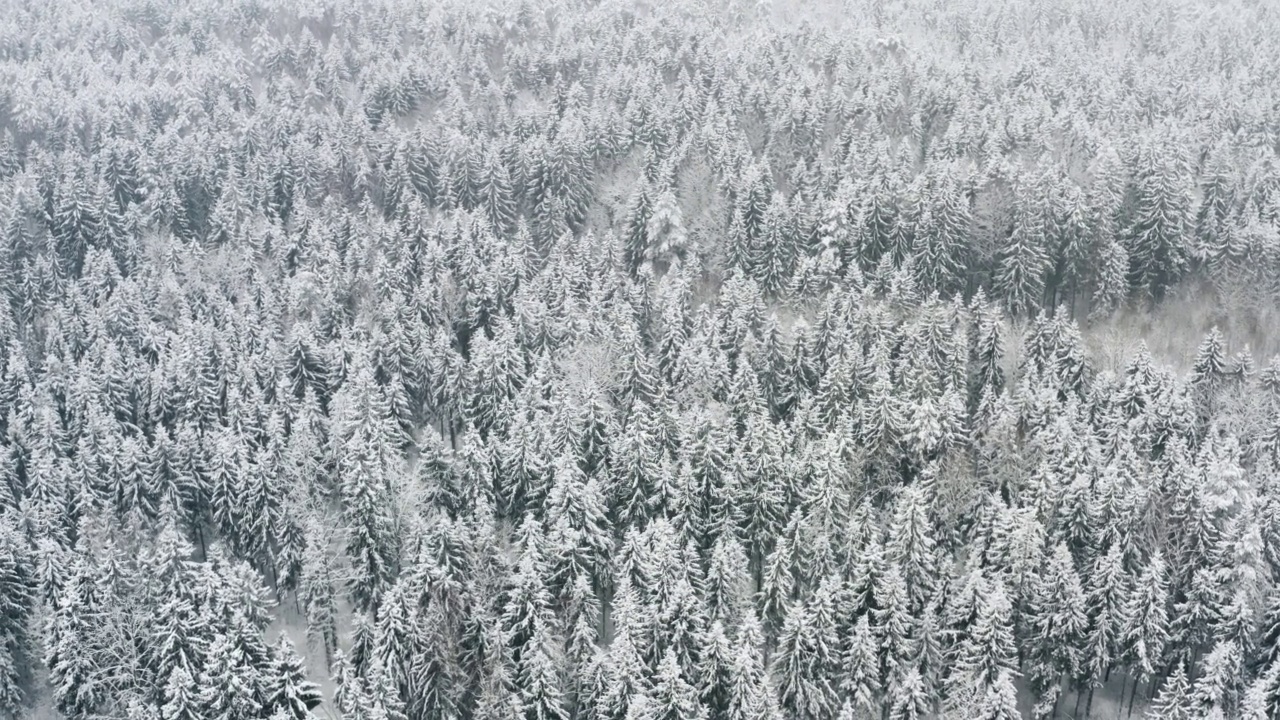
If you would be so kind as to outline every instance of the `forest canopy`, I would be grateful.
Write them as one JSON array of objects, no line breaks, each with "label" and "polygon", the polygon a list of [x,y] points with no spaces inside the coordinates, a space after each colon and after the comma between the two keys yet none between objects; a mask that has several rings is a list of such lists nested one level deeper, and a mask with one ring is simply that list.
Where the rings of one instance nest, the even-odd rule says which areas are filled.
[{"label": "forest canopy", "polygon": [[[845,0],[841,2],[562,0],[295,2],[291,0],[8,2],[0,20],[0,718],[178,720],[864,720],[1065,718],[1280,719],[1280,356],[1280,332],[1280,4],[1243,0]],[[1128,319],[1160,318],[1196,336],[1181,359],[1151,350]],[[1195,326],[1194,317],[1221,317],[1233,330]]]}]

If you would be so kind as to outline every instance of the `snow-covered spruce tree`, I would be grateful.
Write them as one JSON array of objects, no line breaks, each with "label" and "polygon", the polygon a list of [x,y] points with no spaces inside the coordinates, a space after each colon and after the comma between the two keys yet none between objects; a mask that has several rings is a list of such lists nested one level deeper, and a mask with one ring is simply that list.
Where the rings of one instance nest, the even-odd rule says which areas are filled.
[{"label": "snow-covered spruce tree", "polygon": [[826,581],[809,603],[794,608],[789,612],[778,641],[778,651],[774,673],[778,680],[781,705],[785,711],[802,718],[818,718],[833,715],[838,709],[838,690],[833,681],[840,662],[839,642],[835,632],[834,584]]},{"label": "snow-covered spruce tree", "polygon": [[650,271],[655,272],[678,263],[685,252],[688,241],[688,233],[685,227],[679,202],[673,189],[667,188],[658,193],[644,226],[645,242],[645,251],[642,265]]},{"label": "snow-covered spruce tree", "polygon": [[995,686],[1003,673],[1017,673],[1017,650],[1011,622],[1011,607],[1007,589],[1000,579],[986,579],[980,595],[976,599],[973,620],[965,635],[958,644],[949,684],[957,688],[972,688],[979,691],[979,698]]},{"label": "snow-covered spruce tree", "polygon": [[729,720],[773,720],[782,717],[775,691],[766,668],[763,647],[764,640],[760,625],[753,613],[747,613],[739,624],[735,643],[737,650],[734,656],[730,678],[730,690],[725,717]]},{"label": "snow-covered spruce tree", "polygon": [[917,235],[918,254],[914,267],[923,286],[937,289],[943,296],[967,290],[968,280],[967,276],[972,253],[970,245],[973,232],[973,221],[966,179],[955,166],[945,165],[933,181],[926,206],[921,214]]},{"label": "snow-covered spruce tree", "polygon": [[1045,276],[1049,268],[1049,257],[1046,247],[1047,242],[1044,213],[1038,193],[1038,186],[1035,181],[1027,180],[1019,191],[1011,227],[997,252],[995,271],[993,278],[993,291],[1001,297],[1006,308],[1014,316],[1029,316],[1041,303],[1045,285]]},{"label": "snow-covered spruce tree", "polygon": [[1194,218],[1194,232],[1195,242],[1190,256],[1199,263],[1220,272],[1224,265],[1233,259],[1230,222],[1236,210],[1239,180],[1229,157],[1224,157],[1229,151],[1224,148],[1216,148],[1209,157],[1199,182],[1201,199]]},{"label": "snow-covered spruce tree", "polygon": [[926,493],[918,484],[903,488],[897,499],[893,516],[888,526],[887,558],[901,569],[913,613],[919,613],[932,597],[938,585],[939,565],[936,555],[933,523],[929,516],[929,508]]},{"label": "snow-covered spruce tree", "polygon": [[307,671],[303,660],[296,652],[287,637],[282,637],[274,650],[275,661],[272,674],[266,679],[267,703],[274,713],[281,713],[294,720],[303,720],[314,716],[310,713],[321,703],[322,698],[318,686],[308,678]]},{"label": "snow-covered spruce tree", "polygon": [[1124,619],[1120,634],[1122,659],[1130,663],[1135,677],[1131,693],[1136,694],[1138,681],[1149,681],[1155,677],[1164,660],[1165,647],[1168,639],[1168,617],[1167,613],[1168,593],[1165,561],[1158,555],[1153,555],[1140,575],[1121,613]]},{"label": "snow-covered spruce tree", "polygon": [[230,720],[234,718],[255,717],[260,715],[265,708],[262,684],[264,679],[241,649],[227,635],[219,634],[214,636],[208,652],[208,660],[198,682],[200,688],[199,701],[204,710],[204,715],[212,720]]},{"label": "snow-covered spruce tree", "polygon": [[1067,547],[1059,543],[1050,554],[1044,573],[1035,587],[1030,605],[1030,620],[1031,638],[1028,655],[1031,659],[1029,671],[1035,691],[1042,696],[1057,692],[1062,676],[1073,678],[1079,675],[1083,659],[1081,651],[1088,626],[1086,596]]},{"label": "snow-covered spruce tree", "polygon": [[1189,255],[1188,243],[1191,226],[1191,194],[1184,179],[1187,175],[1182,160],[1175,151],[1155,146],[1155,141],[1147,141],[1137,148],[1133,175],[1136,195],[1135,211],[1125,234],[1130,260],[1130,283],[1157,300],[1161,299],[1168,288],[1175,284],[1185,270]]},{"label": "snow-covered spruce tree", "polygon": [[[4,641],[0,649],[0,711],[17,717],[27,699],[22,687],[24,670],[35,657],[28,628],[37,599],[34,559],[28,545],[11,522],[7,512],[0,519],[0,598],[0,640]],[[75,637],[63,637],[65,644],[55,651],[65,656],[75,652]],[[60,689],[59,696],[78,695],[73,684]],[[70,606],[61,608],[61,612],[71,614],[82,612],[88,608]],[[78,664],[74,658],[66,657],[66,663]]]},{"label": "snow-covered spruce tree", "polygon": [[697,687],[699,702],[705,709],[709,720],[724,718],[728,713],[732,689],[734,655],[735,651],[723,623],[719,620],[713,620],[701,639],[702,653],[696,673],[699,683]]},{"label": "snow-covered spruce tree", "polygon": [[669,648],[659,662],[654,676],[653,701],[650,710],[652,716],[661,720],[704,720],[707,716],[706,708],[699,701],[697,688],[687,681],[681,668],[679,659],[675,650]]},{"label": "snow-covered spruce tree", "polygon": [[760,233],[753,251],[754,276],[766,296],[777,296],[788,286],[797,258],[795,218],[781,194],[775,191],[772,199],[762,217]]},{"label": "snow-covered spruce tree", "polygon": [[347,583],[355,606],[364,610],[376,608],[380,595],[395,577],[397,551],[394,533],[394,520],[387,500],[392,497],[390,477],[397,469],[391,438],[395,436],[384,394],[374,381],[372,368],[362,362],[334,400],[340,409],[339,445],[342,473],[339,481],[347,536],[346,549],[353,572]]},{"label": "snow-covered spruce tree", "polygon": [[147,674],[157,690],[169,681],[177,667],[194,676],[205,665],[206,633],[212,629],[214,618],[199,596],[204,579],[197,574],[199,566],[190,559],[194,550],[173,524],[172,518],[167,518],[154,541],[153,551],[141,562],[151,582],[144,596],[150,601],[151,612],[147,624],[150,637],[141,658],[141,665],[138,670]]}]

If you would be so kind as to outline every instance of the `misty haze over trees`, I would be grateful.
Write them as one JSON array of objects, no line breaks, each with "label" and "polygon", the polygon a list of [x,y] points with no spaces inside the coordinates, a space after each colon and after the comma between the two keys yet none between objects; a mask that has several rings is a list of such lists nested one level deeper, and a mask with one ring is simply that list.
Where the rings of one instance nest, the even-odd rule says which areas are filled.
[{"label": "misty haze over trees", "polygon": [[239,0],[60,2],[3,0],[0,12],[0,717],[145,720],[1012,720],[1016,718],[1280,719],[1280,5],[1259,0],[847,0],[843,2],[431,0]]}]

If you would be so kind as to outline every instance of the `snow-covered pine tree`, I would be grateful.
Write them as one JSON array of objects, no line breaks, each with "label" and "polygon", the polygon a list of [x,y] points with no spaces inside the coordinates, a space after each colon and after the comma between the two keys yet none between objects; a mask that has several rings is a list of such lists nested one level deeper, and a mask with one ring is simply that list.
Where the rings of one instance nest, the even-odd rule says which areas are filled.
[{"label": "snow-covered pine tree", "polygon": [[842,654],[843,662],[843,691],[847,696],[850,711],[857,716],[871,718],[880,706],[882,685],[876,639],[869,624],[868,616],[864,614],[858,618],[851,633],[845,638]]},{"label": "snow-covered pine tree", "polygon": [[651,258],[650,241],[648,227],[654,212],[654,193],[647,183],[641,183],[637,187],[628,206],[623,234],[628,265],[636,273]]},{"label": "snow-covered pine tree", "polygon": [[238,720],[242,718],[260,716],[265,706],[262,690],[263,678],[229,636],[220,633],[214,636],[209,648],[207,662],[198,682],[200,688],[199,703],[204,709],[204,716],[210,720]]},{"label": "snow-covered pine tree", "polygon": [[1133,286],[1142,289],[1157,301],[1163,298],[1165,291],[1183,275],[1188,259],[1188,238],[1191,222],[1191,194],[1183,178],[1188,177],[1185,164],[1175,151],[1155,146],[1155,142],[1149,141],[1138,146],[1135,154],[1134,185],[1136,200],[1133,217],[1125,232],[1130,259],[1130,281]]},{"label": "snow-covered pine tree", "polygon": [[529,720],[567,720],[568,716],[562,682],[557,640],[551,633],[551,617],[548,613],[535,619],[531,635],[517,662],[516,682],[523,710],[523,716]]},{"label": "snow-covered pine tree", "polygon": [[[0,510],[0,626],[0,692],[0,711],[17,717],[25,701],[22,672],[34,659],[34,651],[28,627],[37,604],[37,586],[33,555],[29,546],[11,519],[11,513]],[[54,610],[55,626],[63,631],[54,641],[61,640],[53,647],[47,647],[54,656],[48,664],[56,679],[65,680],[55,687],[55,695],[62,706],[65,699],[71,700],[73,707],[93,696],[92,686],[82,688],[71,684],[85,667],[71,655],[77,652],[77,615],[93,609],[79,606],[77,595],[64,592],[65,600]],[[58,659],[64,660],[69,667],[59,667]]]},{"label": "snow-covered pine tree", "polygon": [[1198,262],[1216,271],[1220,270],[1230,257],[1228,234],[1231,217],[1235,212],[1238,180],[1230,158],[1223,156],[1229,151],[1220,147],[1214,149],[1207,161],[1199,181],[1200,199],[1194,222],[1195,243],[1189,255]]},{"label": "snow-covered pine tree", "polygon": [[728,714],[733,688],[733,667],[735,650],[732,646],[723,622],[718,619],[711,622],[700,643],[702,650],[696,675],[699,680],[697,688],[699,702],[706,713],[707,720],[724,720]]},{"label": "snow-covered pine tree", "polygon": [[638,615],[647,609],[639,605],[629,575],[620,572],[614,602],[614,634],[605,663],[605,673],[608,679],[605,692],[598,700],[600,716],[612,720],[625,719],[632,710],[632,703],[639,697],[648,697],[651,687],[651,672],[644,662],[642,654],[648,647],[642,636],[646,629]]},{"label": "snow-covered pine tree", "polygon": [[690,684],[682,671],[678,653],[669,647],[659,662],[655,673],[652,694],[651,716],[657,720],[706,720],[707,716],[706,708],[700,703],[697,688]]},{"label": "snow-covered pine tree", "polygon": [[892,720],[922,720],[930,716],[934,704],[927,692],[920,674],[916,668],[910,667],[892,685],[889,696],[888,717]]},{"label": "snow-covered pine tree", "polygon": [[889,524],[886,551],[888,559],[899,567],[906,586],[912,612],[919,613],[933,596],[939,584],[940,564],[937,557],[933,523],[929,516],[929,505],[925,491],[918,485],[911,485],[902,489],[896,501],[893,516]]},{"label": "snow-covered pine tree", "polygon": [[996,266],[993,278],[993,291],[1003,299],[1004,306],[1015,316],[1029,316],[1040,304],[1044,291],[1046,274],[1049,268],[1049,259],[1046,247],[1044,213],[1037,194],[1039,185],[1029,181],[1019,190],[1011,229],[996,254]]},{"label": "snow-covered pine tree", "polygon": [[956,648],[955,661],[949,682],[954,687],[969,686],[985,690],[994,687],[1003,674],[1017,674],[1018,656],[1012,624],[1012,609],[1007,590],[1002,580],[988,578],[976,600],[972,623]]},{"label": "snow-covered pine tree", "polygon": [[776,297],[788,286],[796,263],[798,252],[796,247],[795,222],[790,209],[780,193],[776,191],[761,220],[761,228],[753,253],[754,278],[760,283],[761,291],[769,296]]},{"label": "snow-covered pine tree", "polygon": [[1030,636],[1027,655],[1031,658],[1030,673],[1035,691],[1042,695],[1056,693],[1061,677],[1075,678],[1079,675],[1083,659],[1081,651],[1088,628],[1086,597],[1071,555],[1066,546],[1059,542],[1050,554],[1043,574],[1036,583],[1030,605]]},{"label": "snow-covered pine tree", "polygon": [[1191,370],[1190,379],[1191,383],[1204,388],[1204,392],[1211,393],[1223,383],[1226,374],[1227,364],[1223,339],[1220,331],[1215,325],[1205,337],[1198,348],[1195,360]]},{"label": "snow-covered pine tree", "polygon": [[739,623],[735,643],[737,650],[732,663],[730,690],[726,720],[775,720],[782,717],[767,670],[763,653],[764,638],[760,625],[753,612],[747,612]]},{"label": "snow-covered pine tree", "polygon": [[265,680],[265,688],[267,705],[274,712],[281,712],[292,720],[305,720],[313,716],[311,711],[320,705],[322,698],[319,688],[315,683],[309,680],[303,659],[299,656],[286,636],[282,636],[274,650],[274,664],[273,671]]},{"label": "snow-covered pine tree", "polygon": [[1188,703],[1199,714],[1205,716],[1216,710],[1226,716],[1234,716],[1238,711],[1238,701],[1244,689],[1244,676],[1240,648],[1232,641],[1217,643],[1209,653],[1202,659],[1200,675],[1192,685]]},{"label": "snow-covered pine tree", "polygon": [[657,273],[679,262],[686,251],[689,240],[679,203],[673,188],[667,188],[657,193],[644,227],[645,245],[642,267],[647,268],[646,272],[650,271]]},{"label": "snow-covered pine tree", "polygon": [[1130,662],[1138,678],[1150,680],[1156,676],[1164,661],[1165,649],[1168,638],[1168,619],[1167,610],[1168,596],[1166,566],[1161,556],[1155,553],[1149,560],[1139,577],[1122,610],[1123,621],[1119,638],[1124,658]]},{"label": "snow-covered pine tree", "polygon": [[840,645],[836,630],[834,601],[836,585],[833,578],[827,578],[808,603],[796,606],[788,614],[777,644],[778,648],[774,674],[778,679],[781,707],[795,717],[815,719],[834,715],[839,708],[838,691],[834,678],[840,665]]},{"label": "snow-covered pine tree", "polygon": [[917,230],[917,256],[912,268],[918,273],[922,286],[935,289],[945,296],[966,290],[973,232],[972,213],[963,180],[952,165],[944,165],[934,181]]}]

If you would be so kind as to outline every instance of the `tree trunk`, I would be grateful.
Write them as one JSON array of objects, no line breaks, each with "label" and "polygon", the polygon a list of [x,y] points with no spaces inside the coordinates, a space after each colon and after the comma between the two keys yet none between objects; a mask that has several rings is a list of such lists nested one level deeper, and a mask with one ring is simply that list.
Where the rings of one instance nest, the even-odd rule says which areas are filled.
[{"label": "tree trunk", "polygon": [[[1132,717],[1134,703],[1140,683],[1140,678],[1135,678],[1133,686],[1129,698],[1127,719]],[[1123,700],[1123,695],[1121,699]]]},{"label": "tree trunk", "polygon": [[601,605],[599,620],[598,637],[600,642],[609,642],[612,638],[612,632],[610,627],[611,613],[613,594],[611,587],[607,587],[600,593]]},{"label": "tree trunk", "polygon": [[1117,720],[1123,715],[1124,705],[1124,697],[1128,687],[1128,682],[1129,678],[1127,672],[1122,679],[1122,687],[1120,695],[1120,701],[1118,705]]},{"label": "tree trunk", "polygon": [[193,523],[200,551],[201,562],[207,560],[207,551],[202,524],[201,522]]}]

